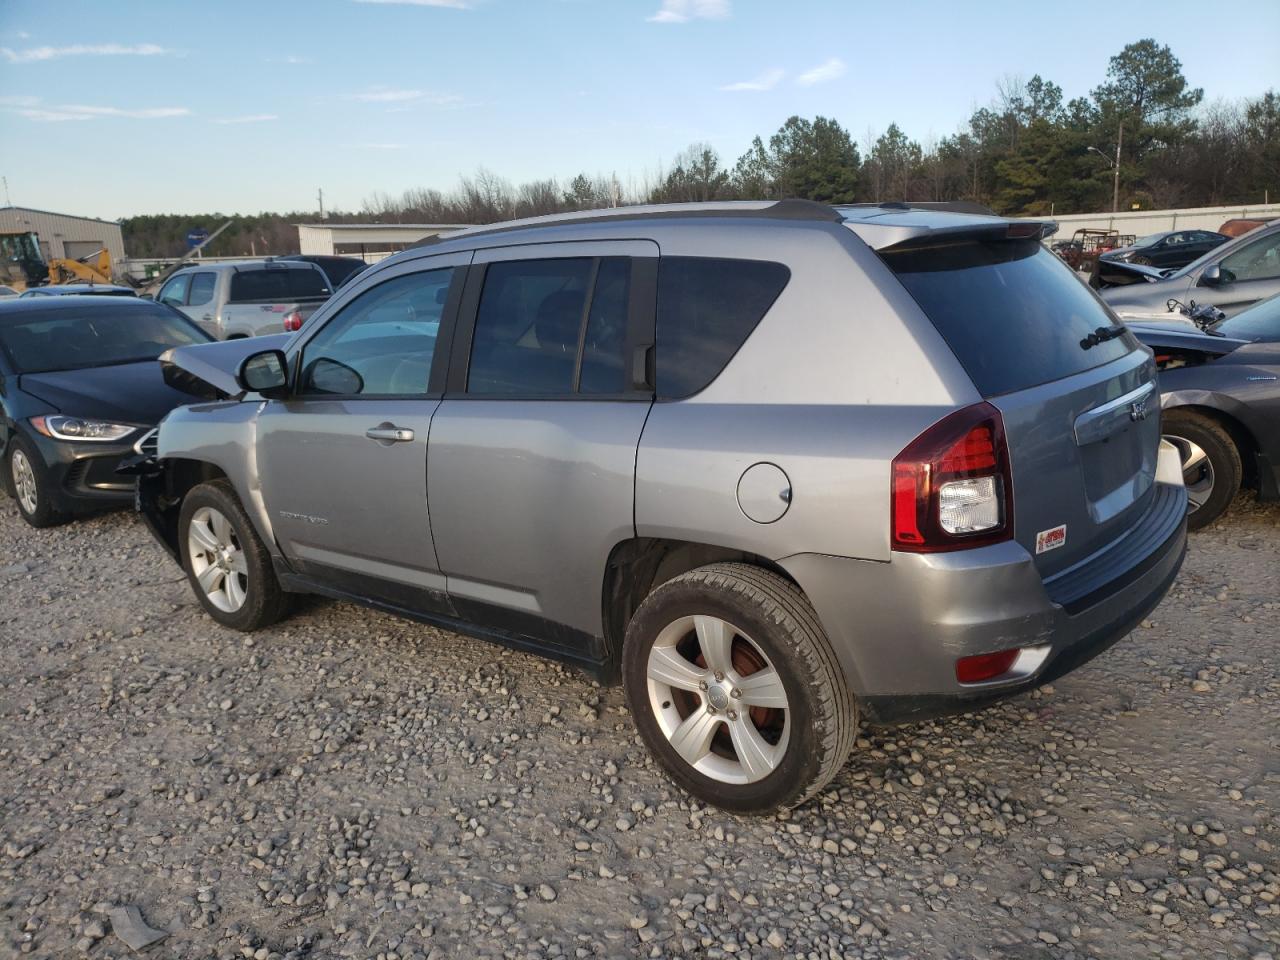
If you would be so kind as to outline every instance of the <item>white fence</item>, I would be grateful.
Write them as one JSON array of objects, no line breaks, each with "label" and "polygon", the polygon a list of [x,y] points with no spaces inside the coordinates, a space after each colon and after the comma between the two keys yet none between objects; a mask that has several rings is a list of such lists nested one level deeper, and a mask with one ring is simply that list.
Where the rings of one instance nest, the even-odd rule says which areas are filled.
[{"label": "white fence", "polygon": [[1084,228],[1113,230],[1122,235],[1129,234],[1139,237],[1158,232],[1179,229],[1202,229],[1216,231],[1227,220],[1237,218],[1270,220],[1280,218],[1280,204],[1261,204],[1250,206],[1231,206],[1158,210],[1123,211],[1112,213],[1060,215],[1049,217],[1058,223],[1059,227],[1053,239],[1070,239],[1075,230]]}]

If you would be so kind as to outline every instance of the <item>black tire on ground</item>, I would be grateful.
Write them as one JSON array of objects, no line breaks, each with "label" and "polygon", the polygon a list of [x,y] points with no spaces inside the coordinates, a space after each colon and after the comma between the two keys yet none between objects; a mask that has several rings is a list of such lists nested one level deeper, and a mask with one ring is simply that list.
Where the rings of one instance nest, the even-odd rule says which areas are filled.
[{"label": "black tire on ground", "polygon": [[[31,527],[44,528],[57,525],[66,521],[69,516],[53,507],[50,493],[51,483],[43,460],[36,448],[23,437],[15,435],[11,440],[4,459],[5,477],[5,487],[14,497],[20,515]],[[35,510],[29,510],[18,492],[14,461],[20,455],[29,466],[35,482]]]},{"label": "black tire on ground", "polygon": [[[200,484],[188,492],[182,503],[179,521],[179,546],[183,569],[195,594],[205,611],[220,624],[244,632],[250,632],[273,624],[286,615],[291,603],[291,595],[283,591],[275,575],[270,556],[229,483],[223,479]],[[229,521],[234,537],[245,560],[245,590],[243,604],[232,612],[220,609],[209,599],[194,573],[189,542],[189,534],[193,516],[201,507],[209,507],[219,512]]]},{"label": "black tire on ground", "polygon": [[1198,530],[1214,522],[1228,509],[1241,487],[1243,473],[1240,452],[1230,433],[1217,421],[1200,413],[1175,409],[1164,414],[1161,431],[1178,449],[1184,465],[1184,480],[1188,487],[1189,497],[1194,497],[1196,481],[1205,475],[1203,465],[1188,466],[1187,453],[1191,445],[1199,447],[1207,457],[1207,468],[1211,470],[1212,488],[1198,506],[1189,502],[1188,529]]},{"label": "black tire on ground", "polygon": [[[622,678],[628,704],[641,737],[669,776],[680,786],[703,801],[739,814],[766,814],[803,803],[822,790],[841,769],[854,746],[859,719],[855,700],[842,672],[835,653],[809,601],[796,586],[772,572],[742,563],[717,563],[677,576],[654,589],[638,608],[628,627],[623,649]],[[650,652],[663,629],[681,618],[706,614],[732,623],[762,650],[776,670],[786,694],[789,731],[786,749],[773,772],[753,782],[734,784],[705,775],[678,755],[660,726],[649,696],[648,669]]]}]

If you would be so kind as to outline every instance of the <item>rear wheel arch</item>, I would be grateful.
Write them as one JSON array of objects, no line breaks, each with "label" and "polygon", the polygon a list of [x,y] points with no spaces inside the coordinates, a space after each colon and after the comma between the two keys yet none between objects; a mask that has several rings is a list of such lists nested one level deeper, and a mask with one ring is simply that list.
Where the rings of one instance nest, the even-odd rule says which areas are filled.
[{"label": "rear wheel arch", "polygon": [[760,555],[719,545],[673,539],[640,537],[622,541],[614,546],[605,567],[602,588],[602,616],[607,654],[609,661],[607,674],[617,678],[623,642],[630,620],[642,602],[661,584],[700,567],[726,562],[747,564],[774,573],[799,588],[799,584],[782,566]]}]

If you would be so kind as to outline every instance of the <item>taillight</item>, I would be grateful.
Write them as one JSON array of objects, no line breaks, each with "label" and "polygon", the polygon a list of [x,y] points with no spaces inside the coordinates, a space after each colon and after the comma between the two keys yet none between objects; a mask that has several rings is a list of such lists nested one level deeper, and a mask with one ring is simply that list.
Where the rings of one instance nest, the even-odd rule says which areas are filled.
[{"label": "taillight", "polygon": [[283,327],[286,332],[295,332],[300,329],[303,324],[303,318],[299,310],[295,310],[288,313],[283,319]]},{"label": "taillight", "polygon": [[924,431],[893,460],[891,521],[893,550],[922,553],[948,551],[1008,540],[1012,537],[1013,495],[1008,449],[1000,412],[991,404],[984,402],[954,412]]}]

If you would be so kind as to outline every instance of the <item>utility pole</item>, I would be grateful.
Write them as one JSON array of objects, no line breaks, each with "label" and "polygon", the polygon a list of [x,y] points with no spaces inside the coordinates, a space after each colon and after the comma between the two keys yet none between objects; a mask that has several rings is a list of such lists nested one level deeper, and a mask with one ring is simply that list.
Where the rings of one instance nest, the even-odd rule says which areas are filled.
[{"label": "utility pole", "polygon": [[1119,126],[1115,160],[1114,165],[1113,194],[1113,200],[1112,213],[1118,212],[1118,201],[1120,178],[1120,165],[1121,149],[1123,137],[1123,121]]},{"label": "utility pole", "polygon": [[323,201],[323,191],[321,187],[318,191],[319,218],[322,222],[325,218],[325,215]]},{"label": "utility pole", "polygon": [[4,190],[6,206],[12,206],[11,200],[9,194],[9,190],[7,182],[7,175],[6,177],[2,177]]}]

